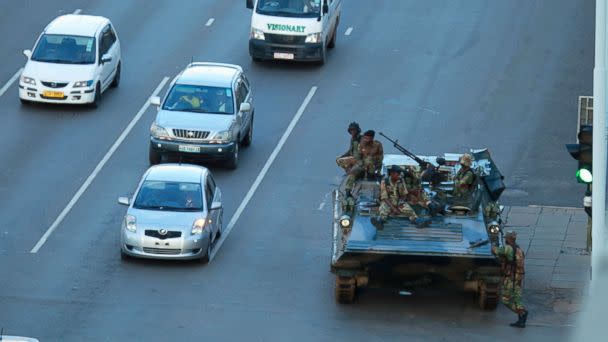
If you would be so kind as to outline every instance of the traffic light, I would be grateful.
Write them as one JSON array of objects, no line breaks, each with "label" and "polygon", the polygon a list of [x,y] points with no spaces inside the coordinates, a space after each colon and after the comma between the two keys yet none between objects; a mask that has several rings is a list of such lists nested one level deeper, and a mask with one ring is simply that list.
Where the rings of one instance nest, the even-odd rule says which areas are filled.
[{"label": "traffic light", "polygon": [[568,151],[574,159],[578,160],[578,166],[576,174],[576,178],[579,183],[589,184],[593,181],[592,172],[592,138],[593,134],[591,125],[581,125],[579,129],[578,138],[578,144],[565,144]]}]

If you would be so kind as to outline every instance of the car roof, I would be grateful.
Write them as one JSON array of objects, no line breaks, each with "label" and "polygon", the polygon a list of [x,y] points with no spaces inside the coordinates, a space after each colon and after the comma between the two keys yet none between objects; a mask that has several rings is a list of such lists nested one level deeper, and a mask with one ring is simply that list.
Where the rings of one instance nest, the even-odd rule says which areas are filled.
[{"label": "car roof", "polygon": [[238,73],[242,72],[242,68],[238,65],[219,63],[199,62],[195,62],[189,64],[179,76],[175,83],[181,84],[198,85],[204,86],[221,87],[230,88],[233,80]]},{"label": "car roof", "polygon": [[192,183],[201,183],[201,177],[209,171],[206,168],[201,166],[185,164],[162,164],[160,165],[152,166],[148,171],[146,178],[146,180],[163,181],[183,182]]},{"label": "car roof", "polygon": [[67,14],[58,17],[48,24],[45,30],[45,34],[66,34],[91,37],[95,36],[96,32],[100,30],[104,26],[109,23],[109,19],[100,16],[84,15]]}]

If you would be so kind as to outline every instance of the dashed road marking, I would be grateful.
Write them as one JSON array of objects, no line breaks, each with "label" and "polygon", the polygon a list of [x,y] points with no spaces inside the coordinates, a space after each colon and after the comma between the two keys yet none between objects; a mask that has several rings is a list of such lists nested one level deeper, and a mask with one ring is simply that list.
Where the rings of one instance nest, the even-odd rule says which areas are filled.
[{"label": "dashed road marking", "polygon": [[207,22],[205,26],[209,27],[210,26],[214,23],[215,19],[214,18],[210,18]]},{"label": "dashed road marking", "polygon": [[211,259],[219,252],[220,248],[229,235],[241,215],[261,183],[272,164],[301,117],[317,90],[317,86],[313,86],[296,113],[278,143],[269,157],[242,201],[230,220],[220,239],[212,250]]},{"label": "dashed road marking", "polygon": [[2,96],[8,89],[20,76],[23,70],[23,68],[20,68],[7,82],[1,89],[0,87],[0,96]]},{"label": "dashed road marking", "polygon": [[348,27],[346,31],[345,30],[345,35],[347,36],[351,35],[352,31],[353,31],[353,27]]},{"label": "dashed road marking", "polygon": [[72,13],[77,15],[80,14],[81,14],[82,10],[83,9],[77,9]]},{"label": "dashed road marking", "polygon": [[130,122],[89,176],[59,215],[36,244],[30,252],[31,253],[37,253],[47,240],[71,210],[93,181],[101,170],[112,156],[130,132],[146,111],[150,105],[150,98],[157,95],[169,80],[169,77],[164,77],[162,81],[161,81],[151,95]]}]

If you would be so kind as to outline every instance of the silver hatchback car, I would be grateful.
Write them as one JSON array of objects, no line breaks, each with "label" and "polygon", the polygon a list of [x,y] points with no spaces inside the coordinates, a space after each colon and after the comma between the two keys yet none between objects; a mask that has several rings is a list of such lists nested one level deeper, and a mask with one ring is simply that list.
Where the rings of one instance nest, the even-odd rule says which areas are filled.
[{"label": "silver hatchback car", "polygon": [[151,167],[144,174],[133,197],[119,197],[119,203],[129,206],[123,221],[121,231],[121,257],[125,259],[132,256],[137,257],[159,259],[198,259],[205,263],[209,261],[211,249],[221,234],[223,213],[221,190],[216,184],[209,170],[201,166],[181,164],[164,164]]}]

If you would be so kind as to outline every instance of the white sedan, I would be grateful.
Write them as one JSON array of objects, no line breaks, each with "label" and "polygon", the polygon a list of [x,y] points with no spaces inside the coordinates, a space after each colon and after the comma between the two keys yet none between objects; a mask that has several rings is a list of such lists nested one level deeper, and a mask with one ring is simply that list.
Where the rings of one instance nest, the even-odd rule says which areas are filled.
[{"label": "white sedan", "polygon": [[24,54],[28,59],[20,78],[19,85],[19,97],[22,103],[34,102],[80,104],[89,104],[96,107],[102,93],[111,86],[116,87],[120,83],[121,65],[121,55],[119,39],[110,21],[106,18],[99,16],[69,14],[58,17],[48,24],[38,39],[33,50],[23,50]]}]

